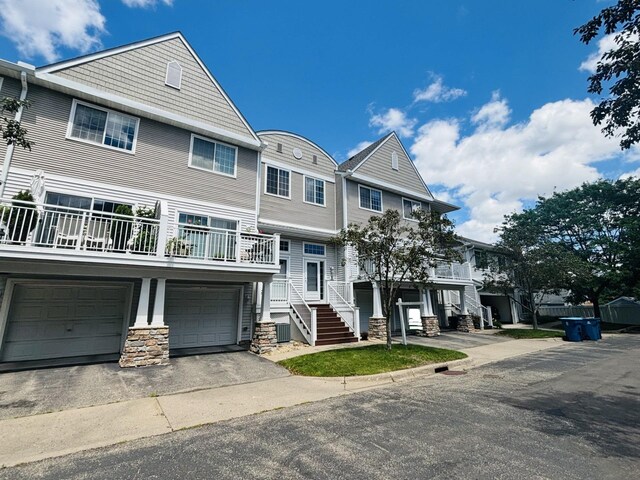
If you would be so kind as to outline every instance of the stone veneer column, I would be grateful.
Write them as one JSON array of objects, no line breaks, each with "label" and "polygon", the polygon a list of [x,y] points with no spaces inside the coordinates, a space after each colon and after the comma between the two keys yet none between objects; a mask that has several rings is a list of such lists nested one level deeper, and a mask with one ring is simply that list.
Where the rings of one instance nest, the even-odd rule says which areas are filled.
[{"label": "stone veneer column", "polygon": [[369,328],[368,333],[369,339],[377,339],[386,341],[387,337],[387,319],[384,317],[369,317]]},{"label": "stone veneer column", "polygon": [[457,331],[467,333],[471,333],[475,332],[475,329],[473,319],[471,315],[459,315],[458,318]]},{"label": "stone veneer column", "polygon": [[271,319],[270,313],[271,279],[267,282],[262,282],[261,312],[259,321],[256,322],[250,348],[250,351],[257,354],[262,354],[273,350],[277,345],[276,323]]},{"label": "stone veneer column", "polygon": [[129,328],[119,363],[120,367],[135,367],[157,365],[167,365],[169,362],[169,326],[134,327]]},{"label": "stone veneer column", "polygon": [[440,336],[440,331],[438,317],[433,315],[427,315],[421,316],[422,326],[422,336],[431,337]]}]

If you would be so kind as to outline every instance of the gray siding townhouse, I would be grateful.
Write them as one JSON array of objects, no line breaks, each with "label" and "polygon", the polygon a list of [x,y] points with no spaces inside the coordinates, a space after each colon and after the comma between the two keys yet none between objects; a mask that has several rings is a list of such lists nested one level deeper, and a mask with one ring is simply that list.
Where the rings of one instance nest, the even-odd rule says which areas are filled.
[{"label": "gray siding townhouse", "polygon": [[[258,233],[258,192],[263,143],[180,33],[175,33],[39,68],[21,63],[0,62],[0,95],[26,98],[32,105],[18,114],[34,145],[32,151],[0,146],[3,161],[0,191],[3,205],[0,235],[0,369],[18,365],[67,364],[79,361],[119,360],[125,366],[167,363],[169,354],[196,351],[249,342],[255,329],[254,302],[256,284],[270,280],[279,270],[279,236]],[[18,201],[11,197],[23,190],[31,191],[33,201]],[[270,321],[268,307],[261,312],[267,325]]]}]

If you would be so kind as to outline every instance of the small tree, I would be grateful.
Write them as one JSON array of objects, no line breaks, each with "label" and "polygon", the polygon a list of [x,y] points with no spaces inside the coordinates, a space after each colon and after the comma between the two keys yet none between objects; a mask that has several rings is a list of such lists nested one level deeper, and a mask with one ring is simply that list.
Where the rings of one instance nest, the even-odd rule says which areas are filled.
[{"label": "small tree", "polygon": [[394,210],[387,210],[382,216],[371,216],[367,223],[363,225],[352,223],[332,240],[339,247],[352,246],[356,248],[358,268],[369,281],[378,283],[380,289],[383,315],[386,319],[387,331],[387,349],[391,350],[391,317],[394,304],[398,297],[399,289],[403,284],[410,283],[417,288],[426,287],[430,282],[430,272],[438,261],[449,262],[460,258],[459,254],[454,248],[456,244],[456,237],[453,231],[453,223],[445,216],[435,213],[419,210],[413,213],[416,223],[412,224],[402,219],[400,213]]},{"label": "small tree", "polygon": [[18,111],[20,107],[29,108],[30,102],[10,97],[5,97],[0,102],[0,131],[3,139],[8,146],[14,144],[30,150],[34,143],[26,138],[27,130],[23,128],[19,122],[12,118]]}]

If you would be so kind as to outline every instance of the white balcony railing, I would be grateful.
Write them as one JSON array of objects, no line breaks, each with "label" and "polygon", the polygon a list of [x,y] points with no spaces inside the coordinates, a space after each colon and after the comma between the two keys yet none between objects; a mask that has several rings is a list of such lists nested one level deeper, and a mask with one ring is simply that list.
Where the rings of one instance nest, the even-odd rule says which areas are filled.
[{"label": "white balcony railing", "polygon": [[49,252],[53,250],[71,255],[80,252],[85,254],[93,252],[108,256],[119,256],[132,254],[159,257],[162,261],[170,257],[195,259],[205,261],[278,266],[278,236],[203,227],[168,226],[166,212],[158,212],[157,218],[136,217],[106,212],[86,210],[70,207],[12,200],[4,200],[0,214],[0,250],[21,247],[35,251]]},{"label": "white balcony railing", "polygon": [[[431,268],[429,276],[431,280],[463,281],[470,282],[472,278],[470,265],[467,262],[463,263],[451,262],[453,263],[442,262],[438,262],[436,266]],[[370,272],[373,271],[373,266],[372,262],[366,262],[365,267],[366,271]]]}]

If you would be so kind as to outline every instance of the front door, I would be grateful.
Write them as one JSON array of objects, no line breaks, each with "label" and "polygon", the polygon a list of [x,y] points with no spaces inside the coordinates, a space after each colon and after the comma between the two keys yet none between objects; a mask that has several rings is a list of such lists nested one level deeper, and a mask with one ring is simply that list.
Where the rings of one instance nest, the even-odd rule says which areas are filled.
[{"label": "front door", "polygon": [[321,275],[321,262],[316,260],[305,260],[305,276],[304,280],[305,292],[305,301],[316,301],[321,299],[321,284],[322,280]]}]

